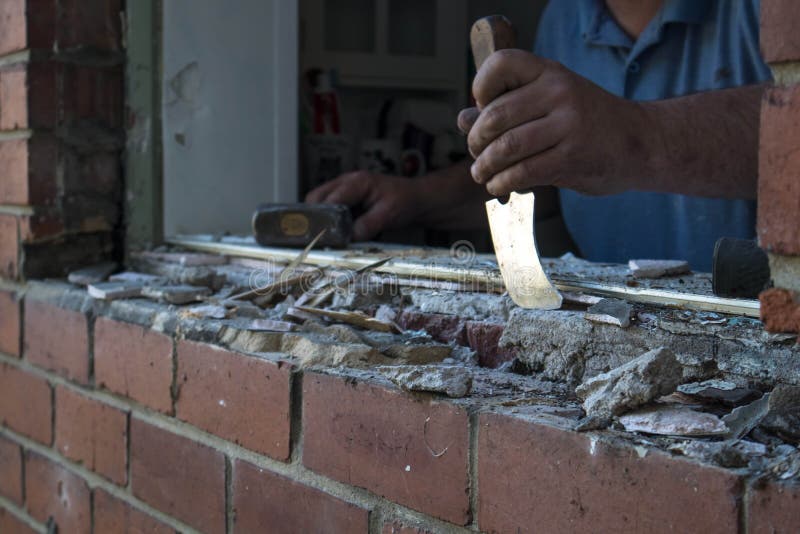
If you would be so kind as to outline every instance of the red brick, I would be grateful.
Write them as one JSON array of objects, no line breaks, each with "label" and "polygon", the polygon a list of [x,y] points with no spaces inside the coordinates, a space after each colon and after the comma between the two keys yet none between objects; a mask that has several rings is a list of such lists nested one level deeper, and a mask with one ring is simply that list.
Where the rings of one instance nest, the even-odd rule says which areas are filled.
[{"label": "red brick", "polygon": [[174,534],[174,530],[161,522],[101,489],[96,489],[94,493],[94,533],[149,534]]},{"label": "red brick", "polygon": [[28,127],[28,106],[27,69],[23,65],[0,71],[0,130],[8,130],[23,129]]},{"label": "red brick", "polygon": [[504,325],[478,321],[470,321],[466,323],[466,335],[469,347],[476,352],[479,361],[479,365],[483,367],[496,368],[505,363],[512,360],[516,356],[512,351],[504,350],[499,347],[499,341],[503,333]]},{"label": "red brick", "polygon": [[0,291],[0,352],[19,357],[20,353],[20,303],[17,297],[16,293],[8,291]]},{"label": "red brick", "polygon": [[321,491],[270,472],[239,460],[234,464],[233,483],[233,502],[236,532],[269,532],[296,533],[319,532],[366,533],[369,529],[369,511],[336,498]]},{"label": "red brick", "polygon": [[25,458],[25,473],[26,505],[29,514],[38,521],[44,523],[52,516],[59,532],[79,534],[91,532],[91,519],[90,490],[83,479],[59,465],[35,453],[29,451]]},{"label": "red brick", "polygon": [[0,55],[29,48],[52,48],[55,32],[55,25],[56,0],[3,0],[0,4]]},{"label": "red brick", "polygon": [[469,522],[468,437],[468,416],[465,409],[450,403],[436,401],[430,396],[413,396],[385,386],[315,373],[307,373],[303,379],[303,463],[307,468],[347,484],[365,488],[390,500],[456,524],[464,525]]},{"label": "red brick", "polygon": [[55,446],[63,456],[83,464],[89,469],[120,485],[127,484],[127,413],[91,399],[59,385],[56,390]]},{"label": "red brick", "polygon": [[0,495],[21,506],[23,503],[22,480],[22,452],[20,446],[0,436]]},{"label": "red brick", "polygon": [[25,358],[36,365],[55,372],[69,379],[86,384],[89,380],[88,330],[86,315],[76,311],[63,309],[48,303],[26,299],[25,309],[24,336]]},{"label": "red brick", "polygon": [[480,418],[478,460],[478,517],[480,530],[488,532],[685,532],[724,533],[737,531],[738,511],[741,483],[737,476],[720,469],[704,466],[653,451],[642,457],[632,448],[620,448],[598,441],[597,437],[522,419],[495,414],[482,414]]},{"label": "red brick", "polygon": [[112,128],[122,128],[123,100],[123,77],[121,67],[109,68],[101,68],[77,66],[71,66],[64,69],[64,93],[63,114],[66,121],[75,121],[83,119],[90,119],[101,122]]},{"label": "red brick", "polygon": [[133,418],[131,422],[131,486],[134,495],[155,508],[203,532],[225,532],[226,525],[225,506],[225,460],[223,454],[206,446]]},{"label": "red brick", "polygon": [[110,199],[115,197],[121,189],[121,183],[120,160],[117,154],[108,152],[89,154],[83,154],[76,151],[63,150],[65,159],[64,180],[64,188],[71,195],[75,194],[94,195],[108,195]]},{"label": "red brick", "polygon": [[791,291],[783,289],[773,288],[761,293],[759,297],[760,301],[760,311],[761,319],[764,324],[767,331],[775,333],[796,333],[800,332],[800,301],[797,294]]},{"label": "red brick", "polygon": [[2,173],[0,181],[0,203],[9,204],[31,204],[28,183],[28,139],[16,139],[0,142],[0,168]]},{"label": "red brick", "polygon": [[0,533],[17,534],[36,534],[36,531],[8,511],[0,507]]},{"label": "red brick", "polygon": [[761,0],[761,44],[762,54],[766,62],[780,62],[796,60],[800,59],[800,36],[796,30],[800,24],[800,6],[796,0]]},{"label": "red brick", "polygon": [[146,406],[166,414],[171,414],[173,410],[171,392],[173,372],[172,339],[166,335],[135,325],[119,322],[104,318],[97,318],[94,330],[95,337],[94,352],[95,380],[98,386],[104,387],[113,392],[130,398]]},{"label": "red brick", "polygon": [[390,522],[385,523],[382,530],[382,534],[434,534],[434,531],[426,528],[408,526],[398,521]]},{"label": "red brick", "polygon": [[434,339],[441,342],[454,342],[462,345],[466,345],[467,341],[464,321],[458,316],[439,314],[423,313],[403,310],[399,315],[397,321],[402,328],[410,330],[424,330]]},{"label": "red brick", "polygon": [[58,31],[59,46],[64,49],[88,46],[105,50],[111,50],[115,51],[121,49],[121,14],[123,10],[121,0],[61,0],[57,27]]},{"label": "red brick", "polygon": [[21,64],[0,71],[0,130],[7,130],[46,128],[52,128],[56,125],[58,112],[58,98],[57,69],[53,63],[43,62],[35,62],[26,64]]},{"label": "red brick", "polygon": [[800,85],[787,88],[771,88],[766,90],[762,106],[760,142],[758,206],[758,234],[760,245],[771,252],[784,255],[800,255],[800,182],[796,178],[800,165],[800,152],[796,149],[800,141]]},{"label": "red brick", "polygon": [[751,489],[749,501],[748,525],[747,530],[748,534],[786,534],[800,532],[800,487],[769,482],[763,488]]},{"label": "red brick", "polygon": [[19,218],[19,229],[21,242],[26,244],[57,237],[63,234],[65,230],[63,217],[60,214],[52,212],[45,212]]},{"label": "red brick", "polygon": [[50,386],[46,381],[19,369],[0,363],[0,423],[21,434],[48,446],[52,441],[52,395]]},{"label": "red brick", "polygon": [[52,205],[57,195],[56,179],[58,167],[58,143],[52,136],[38,135],[30,139],[14,139],[0,142],[0,197],[0,204],[33,205]]},{"label": "red brick", "polygon": [[177,417],[215,435],[257,452],[285,461],[290,458],[290,391],[291,367],[287,364],[270,361],[262,358],[235,353],[212,346],[188,341],[180,341],[177,346],[178,370],[178,395],[176,403]]},{"label": "red brick", "polygon": [[0,54],[4,54],[26,48],[27,42],[26,0],[4,0],[0,5]]},{"label": "red brick", "polygon": [[9,215],[0,215],[0,277],[12,279],[16,279],[19,271],[19,238],[18,223],[16,217]]}]

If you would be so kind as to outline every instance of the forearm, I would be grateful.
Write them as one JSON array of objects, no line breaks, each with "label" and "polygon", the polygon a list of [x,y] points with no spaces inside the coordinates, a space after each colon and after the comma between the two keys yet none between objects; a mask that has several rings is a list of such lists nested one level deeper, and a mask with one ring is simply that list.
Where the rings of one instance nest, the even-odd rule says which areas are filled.
[{"label": "forearm", "polygon": [[642,154],[639,167],[634,175],[629,176],[631,189],[723,198],[755,199],[757,190],[759,111],[764,86],[748,86],[738,88],[708,92],[667,100],[639,103],[638,119],[633,119],[636,138],[631,136],[630,150]]}]

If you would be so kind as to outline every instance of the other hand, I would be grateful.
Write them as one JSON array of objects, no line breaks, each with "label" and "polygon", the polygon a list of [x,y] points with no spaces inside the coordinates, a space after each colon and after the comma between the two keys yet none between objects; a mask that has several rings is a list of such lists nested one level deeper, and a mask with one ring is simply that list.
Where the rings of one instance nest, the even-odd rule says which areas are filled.
[{"label": "other hand", "polygon": [[473,86],[477,107],[462,111],[459,117],[459,127],[467,134],[470,152],[476,160],[471,169],[472,178],[495,197],[541,185],[554,185],[596,195],[617,193],[631,188],[646,159],[637,132],[645,120],[639,104],[617,97],[559,64],[520,50],[501,50],[489,57],[476,76]]},{"label": "other hand", "polygon": [[407,178],[380,174],[362,171],[344,174],[329,182],[325,183],[308,193],[306,203],[322,203],[343,204],[353,207],[361,207],[365,212],[354,221],[354,240],[361,241],[371,239],[385,229],[401,227],[410,223],[417,215],[418,202],[414,180]]}]

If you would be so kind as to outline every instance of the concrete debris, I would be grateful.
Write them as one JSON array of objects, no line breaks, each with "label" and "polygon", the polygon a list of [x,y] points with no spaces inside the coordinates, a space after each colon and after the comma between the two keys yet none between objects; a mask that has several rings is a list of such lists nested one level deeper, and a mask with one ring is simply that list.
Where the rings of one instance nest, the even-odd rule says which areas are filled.
[{"label": "concrete debris", "polygon": [[365,367],[377,364],[392,364],[392,358],[386,356],[376,349],[367,345],[362,344],[340,343],[332,342],[328,339],[319,339],[315,337],[290,334],[282,336],[280,351],[289,354],[298,359],[300,367],[317,366],[334,366]]},{"label": "concrete debris", "polygon": [[282,332],[292,332],[297,330],[298,326],[295,324],[290,322],[267,319],[255,319],[247,323],[247,327],[249,330]]},{"label": "concrete debris", "polygon": [[515,309],[505,326],[499,345],[500,349],[511,351],[534,372],[542,373],[543,377],[576,385],[591,377],[623,364],[645,352],[662,346],[669,347],[684,366],[687,382],[695,382],[717,377],[735,381],[745,379],[800,384],[800,345],[782,339],[774,339],[765,334],[761,323],[729,320],[725,326],[711,325],[705,326],[675,319],[671,311],[654,308],[647,310],[658,318],[646,324],[637,321],[626,329],[585,321],[584,312],[571,310],[550,311]]},{"label": "concrete debris", "polygon": [[443,393],[452,398],[462,398],[469,394],[472,387],[473,378],[471,372],[463,366],[413,366],[382,366],[375,369],[405,391],[421,391],[439,393]]},{"label": "concrete debris", "polygon": [[391,333],[399,333],[403,331],[394,323],[381,321],[358,311],[339,311],[301,306],[295,306],[294,309],[309,314],[316,316],[324,317],[332,321],[341,322],[369,330]]},{"label": "concrete debris", "polygon": [[705,402],[717,402],[729,406],[738,406],[742,404],[753,400],[761,395],[759,391],[748,388],[739,387],[734,383],[721,380],[706,380],[708,381],[685,384],[678,387],[678,392],[692,397]]},{"label": "concrete debris", "polygon": [[446,291],[412,290],[408,294],[414,306],[424,313],[432,313],[452,315],[456,315],[464,319],[481,320],[489,318],[506,320],[515,306],[509,297],[494,294]]},{"label": "concrete debris", "polygon": [[690,267],[688,261],[678,260],[643,260],[629,260],[629,268],[635,278],[660,278],[666,276],[675,276],[690,273]]},{"label": "concrete debris", "polygon": [[614,419],[610,417],[592,416],[587,416],[578,421],[574,428],[575,432],[585,432],[603,430],[611,426]]},{"label": "concrete debris", "polygon": [[585,318],[590,321],[600,323],[609,324],[625,328],[630,327],[633,310],[633,306],[624,300],[607,298],[601,300],[589,308],[585,314]]},{"label": "concrete debris", "polygon": [[396,310],[390,306],[384,304],[379,306],[376,311],[374,316],[377,320],[385,322],[395,323],[397,319],[398,315]]},{"label": "concrete debris", "polygon": [[727,434],[729,429],[717,416],[710,413],[699,412],[685,406],[656,405],[623,415],[618,419],[627,432],[639,432],[657,435],[687,437],[702,437],[719,436]]},{"label": "concrete debris", "polygon": [[665,348],[658,348],[642,355],[628,363],[586,381],[576,389],[576,394],[582,401],[587,415],[604,417],[617,416],[646,404],[655,399],[673,392],[683,379],[683,368],[671,351]]},{"label": "concrete debris", "polygon": [[565,302],[569,303],[592,306],[604,300],[602,297],[600,297],[583,293],[572,292],[562,291],[561,293],[563,298]]},{"label": "concrete debris", "polygon": [[182,318],[192,318],[201,319],[205,318],[210,319],[226,319],[235,312],[227,309],[223,306],[210,304],[206,305],[196,306],[180,310],[178,315]]},{"label": "concrete debris", "polygon": [[228,263],[228,258],[223,255],[188,252],[164,252],[147,251],[135,254],[138,257],[168,263],[177,264],[183,266],[211,266],[224,265]]},{"label": "concrete debris", "polygon": [[164,278],[173,284],[187,285],[207,287],[215,291],[220,289],[225,286],[226,280],[226,276],[207,266],[183,266],[179,264],[167,263],[139,257],[132,259],[131,264],[134,269]]},{"label": "concrete debris", "polygon": [[256,305],[245,301],[234,301],[224,300],[221,304],[225,307],[233,311],[236,316],[256,319],[263,318],[265,313],[264,311]]},{"label": "concrete debris", "polygon": [[364,309],[391,303],[400,296],[399,286],[395,284],[374,282],[365,277],[362,277],[344,288],[338,288],[333,295],[332,307],[339,309],[344,309],[353,310]]},{"label": "concrete debris", "polygon": [[476,351],[475,351],[469,347],[453,343],[450,345],[451,349],[451,353],[449,357],[443,360],[443,363],[453,364],[454,363],[471,366],[477,366],[479,361],[479,357]]},{"label": "concrete debris", "polygon": [[770,393],[768,412],[761,423],[762,427],[791,443],[800,443],[800,387],[796,386],[779,385]]},{"label": "concrete debris", "polygon": [[762,398],[749,404],[736,408],[729,414],[723,417],[723,421],[730,429],[728,436],[731,439],[741,439],[757,427],[767,414],[769,409],[769,404],[770,394],[765,394]]},{"label": "concrete debris", "polygon": [[155,275],[144,273],[128,271],[114,274],[109,277],[109,281],[113,282],[136,283],[151,285],[156,285],[166,283],[166,279],[162,277]]},{"label": "concrete debris", "polygon": [[87,286],[88,295],[95,299],[109,301],[114,300],[141,297],[144,287],[144,283],[128,282],[101,282],[103,283],[91,284]]},{"label": "concrete debris", "polygon": [[181,305],[199,301],[211,294],[211,291],[206,287],[201,287],[186,285],[181,285],[177,286],[146,286],[142,291],[142,295],[149,298],[162,301],[171,304]]},{"label": "concrete debris", "polygon": [[719,442],[694,440],[672,444],[669,448],[671,452],[711,463],[717,464],[723,467],[738,469],[750,466],[755,459],[759,459],[768,453],[767,447],[759,443],[744,440]]},{"label": "concrete debris", "polygon": [[116,262],[105,262],[80,269],[69,273],[68,278],[68,282],[78,285],[86,286],[90,284],[96,284],[104,281],[120,267]]}]

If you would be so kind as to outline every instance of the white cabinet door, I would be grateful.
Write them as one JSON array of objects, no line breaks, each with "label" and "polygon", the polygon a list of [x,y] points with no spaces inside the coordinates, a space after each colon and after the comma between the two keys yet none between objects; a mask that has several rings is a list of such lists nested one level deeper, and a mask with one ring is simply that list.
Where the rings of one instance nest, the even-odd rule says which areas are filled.
[{"label": "white cabinet door", "polygon": [[466,34],[466,3],[462,0],[302,0],[302,16],[303,32],[302,49],[304,68],[335,68],[343,85],[353,86],[432,89],[459,91],[463,89],[467,47]]},{"label": "white cabinet door", "polygon": [[166,236],[182,233],[249,233],[251,213],[261,201],[296,201],[298,185],[297,158],[298,70],[298,2],[282,0],[169,0],[163,3],[163,104],[164,224]]}]

